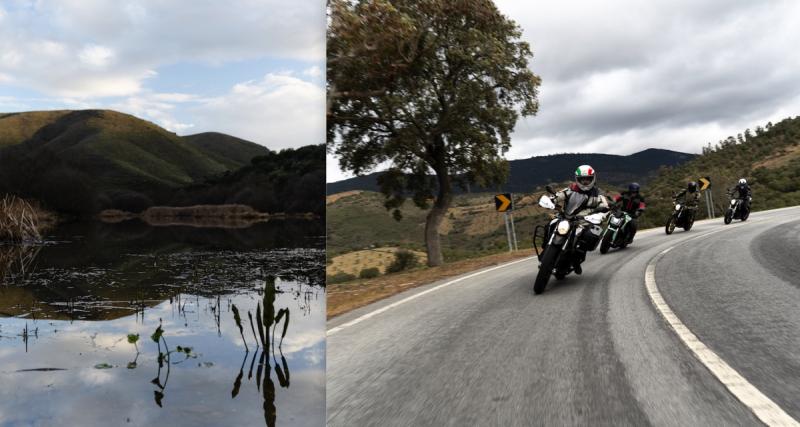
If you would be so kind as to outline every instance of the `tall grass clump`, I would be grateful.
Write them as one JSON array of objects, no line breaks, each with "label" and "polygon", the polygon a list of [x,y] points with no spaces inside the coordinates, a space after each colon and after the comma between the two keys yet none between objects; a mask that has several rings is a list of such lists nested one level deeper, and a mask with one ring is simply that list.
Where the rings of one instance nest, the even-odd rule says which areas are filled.
[{"label": "tall grass clump", "polygon": [[0,201],[0,242],[4,241],[16,243],[28,241],[38,241],[42,240],[42,233],[50,219],[48,214],[37,206],[21,198],[11,195],[5,195]]}]

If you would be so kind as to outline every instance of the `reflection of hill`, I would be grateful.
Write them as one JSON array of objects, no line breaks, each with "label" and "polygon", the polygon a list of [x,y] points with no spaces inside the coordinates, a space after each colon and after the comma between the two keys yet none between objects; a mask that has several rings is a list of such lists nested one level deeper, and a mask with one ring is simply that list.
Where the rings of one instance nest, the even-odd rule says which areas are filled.
[{"label": "reflection of hill", "polygon": [[41,246],[31,259],[31,252],[15,247],[0,247],[0,259],[11,266],[18,265],[25,256],[25,275],[11,267],[0,270],[3,274],[0,289],[0,316],[15,316],[27,313],[37,317],[57,318],[108,319],[129,315],[136,307],[151,306],[182,293],[210,296],[236,292],[258,286],[267,274],[315,286],[324,285],[322,223],[318,221],[287,221],[264,223],[245,229],[198,229],[191,227],[150,227],[138,221],[128,221],[118,224],[71,224],[57,230],[52,240],[58,243]]}]

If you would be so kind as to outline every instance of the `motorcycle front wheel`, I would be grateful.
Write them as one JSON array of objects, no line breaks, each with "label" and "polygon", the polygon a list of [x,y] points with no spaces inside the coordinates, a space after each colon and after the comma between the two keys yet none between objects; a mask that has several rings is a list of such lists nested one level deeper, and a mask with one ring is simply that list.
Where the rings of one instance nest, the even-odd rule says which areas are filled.
[{"label": "motorcycle front wheel", "polygon": [[731,223],[732,219],[732,212],[730,209],[726,211],[724,218],[724,224],[728,225],[729,224]]},{"label": "motorcycle front wheel", "polygon": [[561,250],[562,249],[554,245],[549,245],[543,254],[540,267],[536,277],[533,290],[535,294],[540,294],[544,291],[555,266],[556,261]]},{"label": "motorcycle front wheel", "polygon": [[611,246],[613,235],[612,233],[607,232],[604,236],[600,246],[600,253],[602,254],[606,254],[609,250]]},{"label": "motorcycle front wheel", "polygon": [[666,224],[665,229],[666,234],[668,235],[672,234],[676,226],[675,221],[676,221],[675,216],[676,215],[670,215]]},{"label": "motorcycle front wheel", "polygon": [[686,225],[683,226],[684,231],[688,231],[692,228],[694,221],[694,216],[693,214],[687,219],[686,220]]}]

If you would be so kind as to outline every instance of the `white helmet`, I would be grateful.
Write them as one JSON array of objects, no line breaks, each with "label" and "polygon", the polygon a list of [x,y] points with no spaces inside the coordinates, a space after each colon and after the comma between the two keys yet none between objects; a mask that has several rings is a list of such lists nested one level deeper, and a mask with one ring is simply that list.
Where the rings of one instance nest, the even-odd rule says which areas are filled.
[{"label": "white helmet", "polygon": [[746,179],[745,178],[741,178],[741,180],[740,178],[738,182],[739,184],[740,185],[746,185],[747,183]]},{"label": "white helmet", "polygon": [[594,187],[595,183],[595,172],[593,168],[589,165],[580,165],[575,171],[575,181],[579,188],[583,191],[589,191]]}]

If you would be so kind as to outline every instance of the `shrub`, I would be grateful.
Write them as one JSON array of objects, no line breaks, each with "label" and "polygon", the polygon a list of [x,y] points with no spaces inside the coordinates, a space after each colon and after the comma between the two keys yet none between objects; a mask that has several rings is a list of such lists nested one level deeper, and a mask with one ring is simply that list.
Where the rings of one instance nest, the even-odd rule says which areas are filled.
[{"label": "shrub", "polygon": [[415,254],[409,251],[405,250],[399,250],[394,254],[395,258],[394,261],[387,267],[386,272],[391,273],[399,272],[413,268],[417,266],[418,262],[417,258]]},{"label": "shrub", "polygon": [[376,267],[372,267],[370,268],[366,268],[361,270],[359,274],[359,278],[366,279],[374,278],[379,276],[380,272],[378,268]]},{"label": "shrub", "polygon": [[333,275],[327,277],[326,280],[328,284],[332,284],[341,283],[353,280],[356,278],[354,275],[348,273],[340,272]]}]

